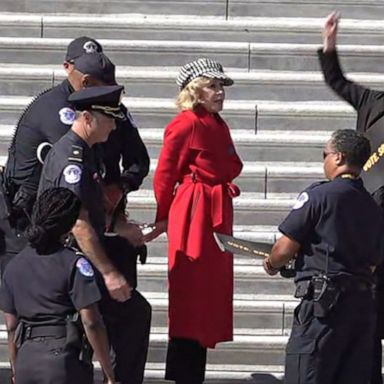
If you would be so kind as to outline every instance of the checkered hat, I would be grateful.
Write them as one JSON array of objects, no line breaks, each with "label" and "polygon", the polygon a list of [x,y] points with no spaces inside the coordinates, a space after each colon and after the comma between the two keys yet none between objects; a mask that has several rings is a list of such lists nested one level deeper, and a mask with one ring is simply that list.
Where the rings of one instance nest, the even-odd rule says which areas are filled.
[{"label": "checkered hat", "polygon": [[224,86],[230,86],[235,82],[225,74],[223,68],[221,64],[213,60],[206,58],[201,58],[185,65],[181,68],[176,80],[176,82],[180,89],[181,90],[191,81],[199,77],[203,77],[220,79],[224,81]]}]

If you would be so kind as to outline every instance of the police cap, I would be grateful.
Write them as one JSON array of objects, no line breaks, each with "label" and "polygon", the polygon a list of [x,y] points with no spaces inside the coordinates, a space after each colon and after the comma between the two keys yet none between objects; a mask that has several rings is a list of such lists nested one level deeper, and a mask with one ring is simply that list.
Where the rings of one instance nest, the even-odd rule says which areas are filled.
[{"label": "police cap", "polygon": [[66,54],[65,61],[70,62],[86,53],[102,52],[103,50],[101,45],[96,40],[86,36],[82,36],[77,38],[70,42],[67,48],[67,52]]},{"label": "police cap", "polygon": [[125,120],[125,115],[121,107],[121,103],[120,103],[122,92],[124,88],[123,86],[102,86],[90,87],[74,92],[68,97],[68,101],[73,105],[76,110],[81,111],[87,110],[90,111],[97,111],[117,120]]},{"label": "police cap", "polygon": [[115,74],[115,66],[105,54],[96,52],[94,53],[86,54],[79,57],[73,61],[74,67],[83,74],[87,74],[92,76],[108,85],[116,85]]}]

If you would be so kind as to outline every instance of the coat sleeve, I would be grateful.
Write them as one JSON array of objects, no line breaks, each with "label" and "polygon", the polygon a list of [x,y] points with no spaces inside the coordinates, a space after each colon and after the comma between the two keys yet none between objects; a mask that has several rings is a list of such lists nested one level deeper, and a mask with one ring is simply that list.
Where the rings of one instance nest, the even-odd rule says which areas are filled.
[{"label": "coat sleeve", "polygon": [[176,183],[182,178],[183,170],[186,166],[188,162],[189,146],[195,123],[187,118],[181,113],[166,127],[164,137],[163,147],[160,154],[157,167],[154,176],[154,190],[157,203],[157,210],[156,221],[160,221],[166,219],[173,200]]},{"label": "coat sleeve", "polygon": [[[354,82],[346,78],[343,73],[339,61],[337,51],[333,51],[325,53],[319,48],[318,55],[322,71],[327,85],[339,96],[352,105],[352,107],[360,113],[369,113],[369,106],[374,104],[377,99],[382,96],[382,92],[369,89]],[[360,115],[358,120],[365,120]]]}]

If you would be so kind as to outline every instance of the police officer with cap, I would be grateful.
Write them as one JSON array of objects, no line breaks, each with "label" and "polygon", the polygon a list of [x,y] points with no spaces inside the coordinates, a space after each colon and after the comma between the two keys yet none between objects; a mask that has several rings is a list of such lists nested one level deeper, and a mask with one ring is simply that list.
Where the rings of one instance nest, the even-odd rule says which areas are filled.
[{"label": "police officer with cap", "polygon": [[[109,384],[115,383],[112,366],[109,356],[108,340],[104,325],[97,306],[101,296],[95,280],[95,275],[92,267],[82,254],[64,245],[64,240],[79,216],[81,205],[79,198],[67,188],[53,188],[45,191],[35,204],[30,225],[26,233],[29,243],[23,251],[13,258],[7,267],[0,289],[0,307],[5,313],[5,320],[8,333],[8,345],[13,376],[13,383],[23,384],[32,383],[47,384],[51,383],[60,384],[93,384],[92,356],[89,345],[90,343],[107,376]],[[34,277],[33,283],[25,277],[28,274]]]},{"label": "police officer with cap", "polygon": [[[142,383],[148,346],[151,311],[150,305],[146,301],[127,281],[128,276],[123,276],[124,271],[116,269],[121,266],[120,260],[125,257],[124,238],[118,237],[121,247],[111,254],[108,246],[109,238],[105,238],[106,218],[103,202],[100,172],[92,146],[105,141],[116,126],[115,122],[124,120],[126,116],[120,102],[123,86],[104,86],[86,88],[71,94],[69,100],[75,108],[77,117],[72,127],[59,141],[55,143],[45,159],[39,186],[39,194],[48,188],[61,186],[70,189],[81,199],[84,208],[72,231],[77,244],[100,273],[99,285],[103,295],[101,308],[115,356],[115,374],[118,381],[129,384]],[[118,219],[115,224],[114,230],[117,234],[125,232],[126,221]],[[113,337],[117,328],[120,332],[119,337]],[[110,296],[121,304],[114,303]]]},{"label": "police officer with cap", "polygon": [[264,260],[264,267],[267,273],[273,275],[290,260],[296,257],[296,297],[301,298],[301,302],[295,310],[291,335],[286,348],[285,384],[305,384],[369,383],[373,338],[376,316],[373,296],[374,270],[384,259],[383,219],[373,199],[365,188],[359,175],[370,154],[370,143],[362,134],[352,130],[341,130],[333,133],[323,152],[325,174],[329,181],[312,185],[300,194],[292,210],[279,227],[282,236],[274,245],[270,256]]},{"label": "police officer with cap", "polygon": [[[75,112],[71,102],[67,100],[70,94],[85,87],[116,84],[115,75],[115,66],[102,52],[102,46],[95,40],[85,36],[73,40],[69,45],[64,64],[67,75],[67,79],[60,84],[38,95],[26,109],[18,121],[13,139],[9,149],[8,161],[2,182],[4,194],[6,198],[5,204],[0,205],[9,209],[0,211],[0,215],[9,220],[2,220],[0,224],[1,231],[5,236],[3,247],[0,240],[0,253],[5,254],[0,259],[4,267],[9,258],[20,250],[25,244],[22,234],[29,222],[28,217],[35,199],[44,157],[52,144],[61,138],[69,129],[74,121]],[[118,184],[125,195],[130,191],[138,189],[149,170],[149,159],[147,151],[139,135],[136,125],[126,108],[121,106],[126,119],[117,123],[117,128],[110,136],[108,142],[102,144],[98,150],[101,158],[98,165],[104,170],[103,179],[105,184]],[[134,246],[141,246],[139,230],[132,225],[127,234]],[[124,170],[120,172],[120,160]]]}]

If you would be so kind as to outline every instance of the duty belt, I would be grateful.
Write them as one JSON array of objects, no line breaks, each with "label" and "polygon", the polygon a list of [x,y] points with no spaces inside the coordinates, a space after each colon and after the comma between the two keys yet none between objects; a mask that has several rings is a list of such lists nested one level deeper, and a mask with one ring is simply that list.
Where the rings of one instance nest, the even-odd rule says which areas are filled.
[{"label": "duty belt", "polygon": [[62,324],[42,325],[32,325],[21,321],[18,325],[16,331],[15,338],[16,346],[19,347],[27,340],[38,338],[59,338],[66,337],[67,332],[66,331],[66,326]]},{"label": "duty belt", "polygon": [[[361,279],[350,277],[338,277],[336,278],[329,278],[330,282],[331,282],[336,286],[340,293],[348,293],[357,292],[372,291],[374,285],[367,281]],[[315,277],[309,279],[298,281],[296,284],[295,298],[304,298],[313,299],[313,279],[317,276],[313,276]]]}]

